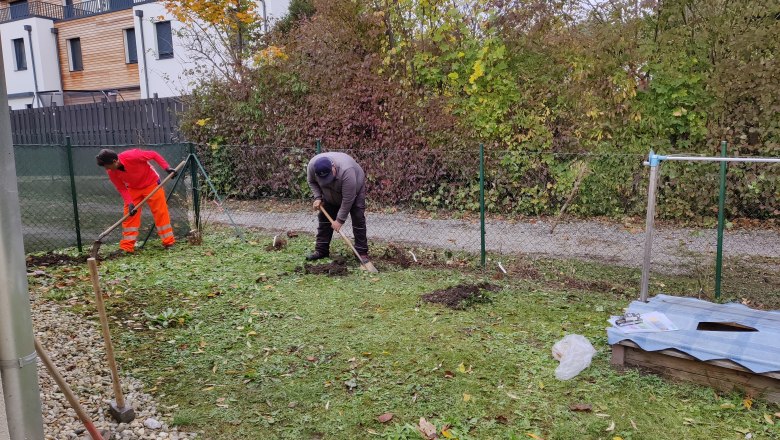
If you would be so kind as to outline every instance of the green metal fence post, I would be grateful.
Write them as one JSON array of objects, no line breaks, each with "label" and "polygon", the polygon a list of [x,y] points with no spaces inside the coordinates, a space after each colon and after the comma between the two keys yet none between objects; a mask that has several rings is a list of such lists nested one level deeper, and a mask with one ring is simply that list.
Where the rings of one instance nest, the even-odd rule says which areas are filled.
[{"label": "green metal fence post", "polygon": [[196,153],[195,145],[193,143],[189,143],[189,150],[188,165],[191,175],[193,205],[195,220],[195,227],[197,231],[200,231],[200,208],[199,191],[198,172],[194,157]]},{"label": "green metal fence post", "polygon": [[316,147],[316,154],[320,154],[321,152],[321,141],[320,139],[316,139],[316,143],[315,141]]},{"label": "green metal fence post", "polygon": [[[720,162],[720,185],[719,194],[718,217],[717,246],[715,276],[715,298],[719,299],[721,295],[722,267],[723,244],[725,221],[725,204],[726,186],[727,162]],[[726,158],[727,152],[727,141],[721,141],[721,156]]]},{"label": "green metal fence post", "polygon": [[484,144],[480,143],[480,163],[479,167],[480,191],[480,223],[481,245],[481,266],[486,267],[486,253],[485,230],[485,206],[484,183],[484,172],[485,168],[484,153]]},{"label": "green metal fence post", "polygon": [[72,147],[71,138],[69,135],[66,139],[66,143],[67,157],[70,181],[70,187],[71,191],[76,235],[78,253],[83,252],[78,205],[76,189],[74,167],[72,153]]}]

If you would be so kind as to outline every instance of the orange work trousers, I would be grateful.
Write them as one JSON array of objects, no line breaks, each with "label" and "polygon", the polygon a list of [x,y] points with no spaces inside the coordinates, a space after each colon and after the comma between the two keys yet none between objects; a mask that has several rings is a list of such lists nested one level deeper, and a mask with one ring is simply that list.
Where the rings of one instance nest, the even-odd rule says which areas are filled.
[{"label": "orange work trousers", "polygon": [[[175,242],[174,234],[172,228],[164,190],[160,189],[146,202],[153,215],[158,235],[161,238],[163,246],[167,247],[172,246]],[[135,215],[130,217],[123,222],[122,240],[120,242],[120,248],[127,252],[133,252],[135,248],[135,244],[138,237],[141,220],[141,215],[143,207],[138,207]],[[134,204],[137,205],[156,188],[156,184],[140,189],[134,189],[128,188]],[[124,214],[128,214],[128,206],[124,205]]]}]

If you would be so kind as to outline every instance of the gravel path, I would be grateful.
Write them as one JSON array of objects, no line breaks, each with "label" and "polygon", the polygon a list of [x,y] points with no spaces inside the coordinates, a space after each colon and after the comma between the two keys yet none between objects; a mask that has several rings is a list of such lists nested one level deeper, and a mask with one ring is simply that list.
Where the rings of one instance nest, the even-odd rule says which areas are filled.
[{"label": "gravel path", "polygon": [[[114,439],[153,440],[182,440],[196,438],[196,433],[183,433],[165,423],[171,418],[170,409],[157,404],[151,395],[145,393],[143,384],[128,376],[122,378],[122,386],[127,400],[136,410],[136,419],[129,424],[117,424],[107,413],[108,403],[112,398],[111,376],[106,364],[102,340],[98,321],[84,319],[68,311],[65,306],[56,302],[39,299],[33,299],[33,323],[36,335],[99,430],[108,429]],[[40,361],[38,367],[45,435],[45,440],[91,439],[64,397]],[[0,388],[0,407],[5,418],[1,387]],[[9,438],[2,430],[2,422],[0,422],[0,439]]]},{"label": "gravel path", "polygon": [[[547,220],[515,222],[488,219],[486,223],[486,246],[488,251],[511,254],[525,254],[531,256],[576,259],[614,264],[627,267],[638,268],[642,266],[644,243],[644,227],[631,226],[597,221],[560,222],[553,235],[549,233],[551,222]],[[395,242],[404,242],[421,246],[479,253],[480,247],[479,222],[447,219],[426,219],[403,213],[391,214],[367,213],[369,238]],[[685,272],[688,265],[713,261],[716,248],[716,229],[658,228],[653,245],[653,269],[676,273]],[[724,242],[724,256],[771,258],[776,261],[772,265],[780,270],[780,232],[768,230],[726,231]],[[260,228],[271,231],[299,230],[313,233],[316,229],[316,215],[306,212],[269,212],[240,210],[231,212],[234,221],[240,226]],[[228,215],[223,212],[209,211],[203,214],[206,221],[229,224]],[[348,220],[347,231],[352,234]]]}]

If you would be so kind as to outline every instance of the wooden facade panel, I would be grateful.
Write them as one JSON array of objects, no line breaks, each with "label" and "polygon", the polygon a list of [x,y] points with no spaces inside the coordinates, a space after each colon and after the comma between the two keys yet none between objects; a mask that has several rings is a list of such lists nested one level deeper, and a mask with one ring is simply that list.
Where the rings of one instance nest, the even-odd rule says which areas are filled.
[{"label": "wooden facade panel", "polygon": [[[59,33],[60,68],[64,90],[99,90],[128,87],[141,87],[137,64],[126,64],[124,30],[134,26],[132,9],[128,9],[80,19],[59,22],[55,23]],[[83,64],[83,70],[71,72],[70,67],[67,39],[80,38]],[[131,98],[122,93],[124,99],[140,99],[140,88],[136,97]],[[134,90],[127,93],[132,96]]]}]

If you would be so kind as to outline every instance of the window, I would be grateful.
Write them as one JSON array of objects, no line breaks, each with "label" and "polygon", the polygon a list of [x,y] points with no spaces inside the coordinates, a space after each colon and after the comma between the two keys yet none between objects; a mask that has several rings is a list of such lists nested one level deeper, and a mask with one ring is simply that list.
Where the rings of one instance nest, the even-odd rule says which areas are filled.
[{"label": "window", "polygon": [[11,19],[15,19],[24,18],[30,16],[30,8],[27,0],[21,0],[17,1],[9,2],[9,6]]},{"label": "window", "polygon": [[27,68],[25,47],[23,38],[12,39],[15,57],[15,67],[17,71],[26,70]]},{"label": "window", "polygon": [[173,50],[171,24],[169,20],[155,23],[155,27],[157,43],[158,59],[164,59],[173,58]]},{"label": "window", "polygon": [[134,64],[138,63],[137,49],[136,45],[135,28],[124,29],[126,62],[126,63],[130,64]]},{"label": "window", "polygon": [[80,38],[67,39],[67,41],[70,67],[70,71],[83,71],[82,51],[81,47]]}]

